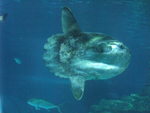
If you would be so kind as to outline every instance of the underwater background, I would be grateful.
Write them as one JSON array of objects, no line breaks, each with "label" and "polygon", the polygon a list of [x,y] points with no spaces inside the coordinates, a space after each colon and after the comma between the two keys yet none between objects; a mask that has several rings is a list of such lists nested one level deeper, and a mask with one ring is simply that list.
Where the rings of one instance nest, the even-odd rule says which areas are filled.
[{"label": "underwater background", "polygon": [[[38,110],[28,104],[27,101],[32,98],[36,98],[43,99],[52,103],[60,106],[62,113],[150,113],[150,40],[150,0],[0,0],[0,14],[7,13],[7,18],[2,22],[0,22],[0,95],[0,113],[48,113],[49,111],[44,109]],[[67,79],[57,77],[46,68],[42,57],[44,52],[43,46],[47,40],[47,38],[56,33],[62,33],[61,24],[61,9],[65,6],[70,7],[80,26],[83,31],[98,32],[107,34],[122,42],[129,47],[131,54],[131,62],[127,70],[118,76],[107,80],[95,80],[87,81],[85,85],[85,92],[81,101],[77,101],[73,98],[70,86],[70,81]],[[138,98],[135,103],[142,103],[142,107],[139,111],[136,108],[132,109],[119,108],[117,107],[126,106],[121,100],[123,97],[128,98]],[[110,106],[101,111],[98,105],[103,99],[105,101],[103,105],[107,106],[110,102],[105,100],[113,100],[112,99],[123,103],[116,106],[119,110],[109,108]],[[51,113],[58,113],[58,111],[52,108]],[[125,109],[124,111],[120,111],[120,109]],[[93,107],[94,104],[97,107]]]}]

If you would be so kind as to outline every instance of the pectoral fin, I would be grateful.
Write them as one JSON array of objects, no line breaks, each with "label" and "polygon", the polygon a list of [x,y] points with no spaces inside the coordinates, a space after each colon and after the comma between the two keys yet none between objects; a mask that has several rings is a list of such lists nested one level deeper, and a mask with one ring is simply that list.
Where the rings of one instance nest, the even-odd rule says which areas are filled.
[{"label": "pectoral fin", "polygon": [[81,100],[82,97],[84,92],[84,86],[85,82],[84,78],[78,76],[76,77],[71,77],[70,79],[72,88],[72,92],[75,99],[80,100]]}]

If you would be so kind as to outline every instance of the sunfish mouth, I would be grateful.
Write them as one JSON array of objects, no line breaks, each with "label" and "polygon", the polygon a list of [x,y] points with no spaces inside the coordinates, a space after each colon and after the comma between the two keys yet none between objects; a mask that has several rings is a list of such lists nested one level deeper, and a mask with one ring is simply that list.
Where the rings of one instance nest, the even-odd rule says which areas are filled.
[{"label": "sunfish mouth", "polygon": [[77,62],[73,65],[81,69],[93,69],[106,70],[104,71],[111,70],[116,70],[116,71],[120,68],[118,66],[112,65],[109,64],[96,62],[88,60],[82,60]]}]

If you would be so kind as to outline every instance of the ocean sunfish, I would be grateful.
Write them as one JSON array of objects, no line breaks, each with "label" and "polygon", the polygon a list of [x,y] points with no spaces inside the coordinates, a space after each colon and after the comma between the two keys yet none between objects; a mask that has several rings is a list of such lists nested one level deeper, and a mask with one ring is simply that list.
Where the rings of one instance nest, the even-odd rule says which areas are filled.
[{"label": "ocean sunfish", "polygon": [[32,98],[33,99],[29,99],[27,102],[27,104],[31,105],[31,106],[35,107],[36,110],[40,110],[41,108],[44,109],[49,110],[53,109],[57,109],[59,113],[62,113],[59,106],[57,105],[55,105],[47,101],[42,99]]},{"label": "ocean sunfish", "polygon": [[57,76],[64,78],[68,78],[70,80],[71,84],[72,92],[75,99],[80,100],[81,100],[82,96],[83,96],[84,92],[85,81],[90,80],[94,80],[101,79],[101,80],[113,78],[113,77],[117,76],[126,70],[130,62],[130,57],[131,55],[129,49],[121,42],[117,40],[115,40],[111,37],[107,35],[100,33],[84,32],[81,30],[79,25],[73,14],[69,8],[65,7],[62,10],[62,19],[61,17],[62,25],[62,29],[63,33],[53,35],[50,37],[48,39],[44,46],[45,52],[43,56],[44,61],[45,59],[46,67],[53,73]]}]

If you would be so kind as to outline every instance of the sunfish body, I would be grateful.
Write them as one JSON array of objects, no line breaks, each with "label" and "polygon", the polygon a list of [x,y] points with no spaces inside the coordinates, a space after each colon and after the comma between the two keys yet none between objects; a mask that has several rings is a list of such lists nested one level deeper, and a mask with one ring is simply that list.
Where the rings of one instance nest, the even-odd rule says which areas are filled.
[{"label": "sunfish body", "polygon": [[39,99],[33,98],[29,100],[28,99],[27,103],[32,106],[35,107],[36,110],[40,110],[41,108],[44,109],[48,110],[53,109],[57,109],[59,113],[62,113],[59,107],[59,106],[53,104],[42,99]]},{"label": "sunfish body", "polygon": [[44,46],[45,52],[43,58],[45,60],[46,64],[50,71],[54,73],[57,76],[70,79],[73,95],[75,99],[79,100],[82,98],[84,91],[85,80],[102,79],[108,79],[116,76],[123,72],[128,66],[129,64],[130,58],[130,54],[129,50],[123,43],[116,40],[112,39],[112,37],[99,33],[82,32],[79,26],[70,9],[66,7],[65,6],[62,10],[62,25],[63,33],[61,34],[57,34],[50,37],[49,37],[47,42]]}]

